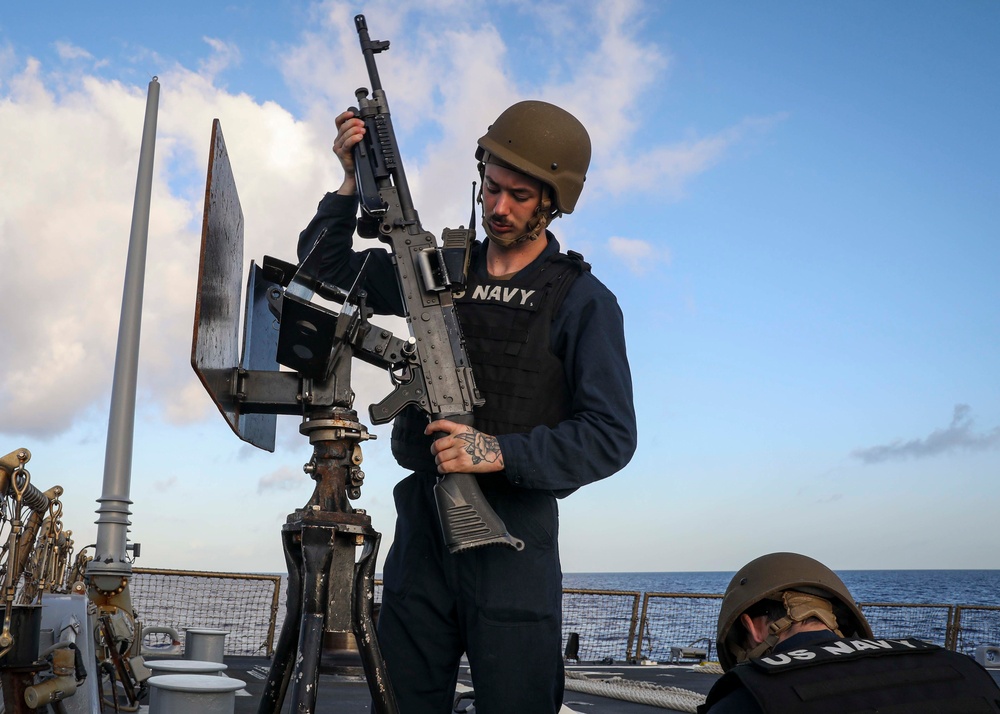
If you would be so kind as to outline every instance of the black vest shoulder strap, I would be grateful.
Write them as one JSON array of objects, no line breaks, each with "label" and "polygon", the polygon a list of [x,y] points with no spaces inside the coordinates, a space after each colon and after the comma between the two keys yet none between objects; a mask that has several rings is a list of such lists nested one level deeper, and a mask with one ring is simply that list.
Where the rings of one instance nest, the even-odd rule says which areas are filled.
[{"label": "black vest shoulder strap", "polygon": [[565,258],[568,258],[578,264],[580,272],[591,272],[591,265],[587,262],[585,260],[583,255],[576,251],[568,250],[565,255]]}]

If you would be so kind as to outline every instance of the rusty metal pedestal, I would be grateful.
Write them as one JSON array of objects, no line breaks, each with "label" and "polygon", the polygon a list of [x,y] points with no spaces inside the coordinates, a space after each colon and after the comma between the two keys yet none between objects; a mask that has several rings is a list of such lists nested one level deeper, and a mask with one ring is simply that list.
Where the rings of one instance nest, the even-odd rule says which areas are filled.
[{"label": "rusty metal pedestal", "polygon": [[257,714],[279,714],[290,682],[293,713],[310,714],[315,711],[324,632],[354,633],[375,709],[380,714],[395,714],[398,710],[375,635],[373,622],[374,572],[381,535],[373,529],[368,514],[351,506],[347,497],[359,495],[362,476],[360,442],[372,438],[351,409],[336,407],[308,416],[299,429],[314,447],[312,461],[305,467],[317,483],[308,505],[292,513],[281,531],[288,572],[287,612]]}]

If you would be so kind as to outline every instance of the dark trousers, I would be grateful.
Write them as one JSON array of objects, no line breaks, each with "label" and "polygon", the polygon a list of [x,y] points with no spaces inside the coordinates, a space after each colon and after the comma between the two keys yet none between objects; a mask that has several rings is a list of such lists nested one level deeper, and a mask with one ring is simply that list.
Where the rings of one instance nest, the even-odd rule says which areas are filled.
[{"label": "dark trousers", "polygon": [[444,546],[432,492],[436,475],[415,473],[400,482],[394,490],[397,518],[395,536],[385,564],[383,598],[378,625],[379,641],[402,714],[445,714],[452,711],[461,655],[467,654],[474,688],[477,714],[554,714],[561,706],[564,680],[561,651],[561,572],[557,547],[558,513],[555,498],[549,493],[513,488],[500,476],[480,478],[484,493],[512,534],[526,541],[523,552],[499,546],[484,546],[452,556]]}]

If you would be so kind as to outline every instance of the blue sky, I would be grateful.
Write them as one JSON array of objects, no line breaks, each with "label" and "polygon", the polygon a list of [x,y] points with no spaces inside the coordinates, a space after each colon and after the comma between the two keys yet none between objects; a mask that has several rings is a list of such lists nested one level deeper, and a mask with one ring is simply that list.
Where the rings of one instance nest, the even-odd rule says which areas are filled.
[{"label": "blue sky", "polygon": [[[406,5],[285,2],[180,3],[98,10],[75,3],[15,4],[0,16],[0,247],[8,297],[0,311],[0,454],[27,446],[33,483],[65,487],[65,521],[81,547],[95,540],[117,326],[147,82],[155,73],[161,85],[132,482],[132,539],[142,543],[143,566],[281,572],[280,525],[312,492],[301,467],[311,452],[293,417],[282,417],[273,455],[244,445],[229,431],[188,366],[206,160],[212,118],[222,121],[246,220],[246,261],[268,254],[292,260],[296,237],[324,192],[339,185],[332,119],[366,80],[351,17],[365,11],[373,37],[393,42],[379,61],[420,216],[430,231],[467,222],[475,140],[502,109],[518,99],[542,98],[573,110],[591,130],[595,157],[578,210],[552,226],[565,246],[583,252],[624,308],[640,429],[640,449],[626,470],[561,502],[563,564],[567,571],[731,570],[774,549],[803,551],[837,568],[1000,568],[1000,553],[989,535],[1000,495],[1000,312],[1000,53],[1000,5],[992,2],[549,2],[432,2]],[[388,544],[394,526],[391,487],[401,475],[385,438],[365,444],[364,506]],[[356,370],[359,414],[391,388],[384,374]]]}]

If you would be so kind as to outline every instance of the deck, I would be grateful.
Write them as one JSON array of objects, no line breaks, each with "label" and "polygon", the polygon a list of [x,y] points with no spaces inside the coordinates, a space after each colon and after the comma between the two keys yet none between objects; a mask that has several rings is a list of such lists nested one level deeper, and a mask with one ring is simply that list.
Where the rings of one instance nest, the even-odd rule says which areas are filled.
[{"label": "deck", "polygon": [[[634,683],[643,682],[695,692],[706,695],[719,676],[702,670],[696,665],[672,664],[640,665],[574,664],[567,666],[568,679],[573,680],[584,674],[589,680],[598,682],[614,677],[620,677]],[[342,714],[371,711],[371,701],[368,688],[360,666],[323,666],[315,714]],[[624,699],[574,691],[567,687],[561,714],[648,714],[693,711],[692,701],[687,701],[688,706],[673,708],[662,703],[654,704],[637,702],[633,694]],[[245,682],[247,687],[236,694],[235,714],[256,714],[270,662],[263,657],[226,657],[227,675]],[[467,691],[471,684],[467,667],[463,667],[459,679],[458,693]],[[1000,669],[990,669],[990,673],[1000,685]],[[291,712],[290,703],[286,700],[282,712]]]},{"label": "deck", "polygon": [[[695,666],[677,665],[574,665],[566,666],[571,678],[576,674],[586,674],[589,678],[598,680],[618,676],[634,681],[648,682],[663,686],[675,687],[706,694],[718,676],[697,671]],[[360,667],[325,667],[321,675],[316,714],[336,714],[371,711],[371,701],[367,685]],[[269,661],[263,658],[243,657],[226,657],[227,675],[246,682],[246,689],[237,694],[235,714],[256,714],[258,701],[264,686]],[[574,712],[582,714],[648,714],[685,710],[671,709],[574,691],[566,689],[563,713]],[[467,667],[460,672],[458,692],[466,691],[471,685]],[[286,701],[284,711],[288,711],[290,704]]]}]

